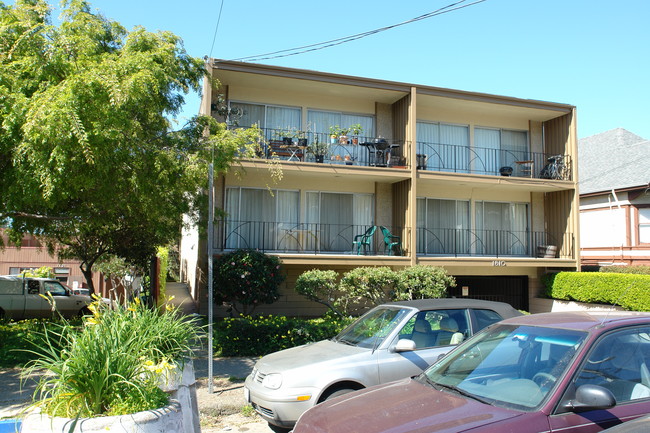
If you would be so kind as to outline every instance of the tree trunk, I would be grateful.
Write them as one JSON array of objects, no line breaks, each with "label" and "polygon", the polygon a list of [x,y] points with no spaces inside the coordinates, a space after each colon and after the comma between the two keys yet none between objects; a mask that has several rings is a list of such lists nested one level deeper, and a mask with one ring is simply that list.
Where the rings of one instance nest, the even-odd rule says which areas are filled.
[{"label": "tree trunk", "polygon": [[82,262],[79,267],[80,267],[82,274],[83,274],[87,284],[89,291],[91,295],[95,293],[94,283],[93,281],[92,264],[87,264],[89,263]]}]

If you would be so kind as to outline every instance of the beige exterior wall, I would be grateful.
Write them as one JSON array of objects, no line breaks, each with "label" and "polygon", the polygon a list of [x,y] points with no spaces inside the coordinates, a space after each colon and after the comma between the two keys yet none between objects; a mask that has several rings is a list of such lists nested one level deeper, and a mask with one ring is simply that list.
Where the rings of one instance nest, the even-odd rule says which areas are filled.
[{"label": "beige exterior wall", "polygon": [[[565,105],[407,84],[260,65],[218,62],[212,74],[224,84],[221,90],[232,101],[296,107],[302,108],[302,126],[306,131],[307,110],[314,109],[373,115],[375,119],[375,135],[398,141],[407,167],[402,169],[322,164],[307,162],[282,162],[283,178],[275,184],[264,161],[244,161],[240,176],[232,172],[224,177],[216,192],[218,204],[223,204],[223,186],[232,186],[300,191],[300,202],[304,204],[307,191],[351,192],[373,194],[375,202],[375,225],[398,225],[406,227],[401,234],[406,256],[356,256],[349,253],[333,254],[278,254],[286,267],[288,277],[279,302],[270,306],[260,306],[257,312],[312,316],[322,314],[324,307],[301,298],[291,290],[295,279],[301,272],[318,267],[342,272],[357,266],[389,266],[396,269],[418,263],[445,267],[450,274],[461,276],[503,276],[526,277],[528,281],[528,299],[531,311],[542,311],[543,305],[535,301],[540,290],[539,279],[548,269],[576,270],[580,264],[576,251],[570,248],[578,246],[577,180],[549,181],[544,179],[416,170],[415,155],[416,120],[469,125],[471,146],[474,142],[474,127],[485,127],[527,131],[531,153],[566,154],[576,163],[575,107]],[[476,201],[528,203],[530,217],[529,230],[536,232],[549,232],[561,241],[561,255],[554,258],[520,257],[450,257],[420,256],[416,255],[416,199],[421,197],[468,200],[472,203],[471,215]],[[534,172],[538,174],[542,167],[535,167]],[[301,205],[301,219],[306,211]],[[282,125],[265,125],[272,129]]]}]

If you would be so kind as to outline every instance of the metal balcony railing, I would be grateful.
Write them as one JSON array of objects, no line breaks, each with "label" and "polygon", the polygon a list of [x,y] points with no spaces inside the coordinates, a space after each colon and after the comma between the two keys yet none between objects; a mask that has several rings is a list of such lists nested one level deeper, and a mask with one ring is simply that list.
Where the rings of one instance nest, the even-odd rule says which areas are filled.
[{"label": "metal balcony railing", "polygon": [[426,142],[417,142],[417,167],[421,170],[461,173],[553,179],[558,180],[571,180],[572,176],[570,168],[571,162],[568,155],[550,155],[542,153],[523,151],[504,150],[491,148],[461,146]]},{"label": "metal balcony railing", "polygon": [[417,240],[416,250],[418,255],[455,257],[470,256],[509,257],[518,257],[575,258],[573,234],[567,232],[560,241],[546,232],[497,230],[447,229],[423,228],[418,228],[416,232]]},{"label": "metal balcony railing", "polygon": [[[215,223],[215,249],[222,251],[244,248],[273,253],[318,254],[379,255],[400,255],[403,249],[402,233],[409,231],[401,227],[389,227],[388,231],[394,236],[388,240],[394,244],[390,250],[387,245],[387,238],[378,226],[366,245],[359,244],[360,236],[369,231],[370,225],[305,223],[248,221],[225,220]],[[574,258],[574,247],[573,234],[567,233],[559,242],[546,232],[493,230],[444,229],[417,228],[416,253],[420,256],[460,257],[465,256],[510,257],[537,257],[551,253],[553,257]]]},{"label": "metal balcony railing", "polygon": [[[378,228],[365,247],[354,243],[356,237],[365,233],[371,226],[365,225],[276,222],[242,221],[227,220],[215,223],[215,248],[219,250],[254,249],[266,252],[309,254],[331,254],[392,255],[384,243],[383,236]],[[400,235],[401,228],[390,228],[393,234]]]}]

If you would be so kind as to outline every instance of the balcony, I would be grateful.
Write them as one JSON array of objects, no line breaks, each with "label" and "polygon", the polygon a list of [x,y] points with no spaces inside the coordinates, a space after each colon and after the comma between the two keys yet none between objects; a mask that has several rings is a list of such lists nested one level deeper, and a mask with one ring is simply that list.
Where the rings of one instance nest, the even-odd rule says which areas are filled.
[{"label": "balcony", "polygon": [[566,233],[562,239],[557,239],[546,232],[495,230],[449,229],[439,229],[417,228],[417,256],[464,257],[484,256],[497,258],[512,257],[538,257],[553,258],[557,256],[553,253],[553,257],[548,257],[548,251],[554,251],[552,247],[564,246],[560,251],[560,258],[574,258],[575,254],[573,233]]},{"label": "balcony", "polygon": [[570,161],[568,155],[548,155],[544,153],[461,146],[426,142],[417,142],[417,166],[419,170],[438,172],[447,172],[503,176],[527,177],[540,179],[571,180]]},{"label": "balcony", "polygon": [[[227,220],[215,223],[215,250],[228,251],[242,248],[259,250],[267,253],[286,254],[321,254],[383,256],[398,255],[404,240],[400,238],[401,234],[410,230],[392,226],[389,231],[395,236],[390,241],[400,244],[398,249],[388,250],[381,229],[377,229],[366,247],[358,247],[353,242],[357,236],[365,233],[369,226],[364,225],[242,221]],[[539,247],[564,245],[559,253],[562,258],[573,257],[573,234],[566,234],[560,243],[546,232],[494,230],[427,229],[420,227],[417,231],[417,255],[436,257],[538,257]]]},{"label": "balcony", "polygon": [[[354,245],[355,236],[364,234],[370,226],[364,225],[339,224],[301,223],[245,221],[227,220],[215,223],[215,248],[224,251],[239,249],[254,249],[270,253],[326,254],[373,255],[394,255],[395,251],[389,251],[383,241],[384,237],[378,228],[366,247]],[[398,228],[391,228],[392,233],[398,235],[402,231]]]}]

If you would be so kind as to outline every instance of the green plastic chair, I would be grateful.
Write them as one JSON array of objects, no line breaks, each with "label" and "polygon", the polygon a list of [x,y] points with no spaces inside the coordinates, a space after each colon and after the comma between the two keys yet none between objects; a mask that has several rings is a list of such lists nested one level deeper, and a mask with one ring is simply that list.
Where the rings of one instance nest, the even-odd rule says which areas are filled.
[{"label": "green plastic chair", "polygon": [[401,240],[399,236],[393,235],[386,227],[382,226],[380,228],[384,237],[385,251],[388,251],[388,255],[393,255],[393,252],[400,256],[402,255],[401,244]]},{"label": "green plastic chair", "polygon": [[370,247],[370,243],[373,236],[376,230],[376,226],[371,226],[366,230],[364,234],[360,234],[355,236],[353,242],[353,250],[356,250],[356,255],[361,255],[362,248],[364,256]]}]

